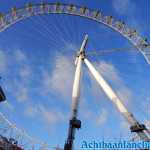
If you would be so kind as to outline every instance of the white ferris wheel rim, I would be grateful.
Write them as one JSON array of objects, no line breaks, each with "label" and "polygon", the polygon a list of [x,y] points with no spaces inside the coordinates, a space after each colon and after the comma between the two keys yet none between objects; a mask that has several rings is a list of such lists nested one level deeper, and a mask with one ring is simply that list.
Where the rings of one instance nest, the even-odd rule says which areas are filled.
[{"label": "white ferris wheel rim", "polygon": [[18,8],[13,7],[10,12],[6,13],[7,14],[0,13],[0,32],[1,32],[5,30],[14,24],[29,17],[34,16],[48,14],[64,14],[69,15],[82,17],[95,21],[108,27],[112,29],[120,34],[130,42],[135,48],[139,50],[144,57],[148,64],[150,64],[150,45],[147,41],[147,40],[143,38],[138,34],[136,30],[129,28],[125,23],[120,21],[116,21],[112,16],[107,16],[103,15],[101,11],[90,9],[83,6],[76,6],[78,5],[60,3],[56,2],[58,3],[49,3],[33,4],[29,4],[24,7],[20,8],[16,9]]}]

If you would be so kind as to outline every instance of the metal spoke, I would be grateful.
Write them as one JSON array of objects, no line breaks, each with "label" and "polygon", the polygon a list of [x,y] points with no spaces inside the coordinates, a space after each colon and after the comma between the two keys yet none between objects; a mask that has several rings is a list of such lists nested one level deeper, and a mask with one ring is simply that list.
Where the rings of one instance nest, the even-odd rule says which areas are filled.
[{"label": "metal spoke", "polygon": [[105,16],[101,11],[95,10],[90,9],[85,7],[73,5],[72,4],[54,3],[40,3],[42,4],[38,4],[32,5],[34,4],[28,4],[27,6],[17,9],[19,8],[12,8],[10,12],[6,14],[0,13],[0,32],[4,31],[6,29],[17,22],[32,16],[40,15],[45,14],[63,14],[77,16],[87,18],[91,20],[95,21],[104,25],[110,28],[119,33],[131,43],[135,48],[139,50],[149,64],[150,64],[150,45],[147,39],[140,36],[135,29],[133,29],[127,26],[124,22],[115,20],[112,16]]},{"label": "metal spoke", "polygon": [[139,51],[137,49],[131,48],[116,48],[118,49],[114,48],[116,49],[102,50],[92,50],[86,53],[86,56],[97,55],[104,55],[111,54],[117,52],[134,52],[138,53]]}]

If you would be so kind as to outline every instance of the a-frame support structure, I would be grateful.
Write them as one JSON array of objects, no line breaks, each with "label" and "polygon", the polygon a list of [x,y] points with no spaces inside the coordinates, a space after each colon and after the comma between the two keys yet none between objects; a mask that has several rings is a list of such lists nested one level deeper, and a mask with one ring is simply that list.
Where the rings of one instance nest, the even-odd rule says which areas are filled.
[{"label": "a-frame support structure", "polygon": [[100,72],[97,71],[90,61],[86,58],[85,51],[86,46],[88,39],[88,35],[86,35],[84,39],[80,49],[77,55],[75,62],[76,68],[74,80],[72,96],[72,111],[71,118],[69,124],[69,128],[68,137],[64,147],[64,150],[72,150],[73,148],[73,142],[75,138],[75,130],[81,128],[81,121],[77,119],[78,108],[80,96],[80,85],[81,77],[82,63],[84,62],[95,79],[99,85],[106,95],[114,104],[118,110],[126,119],[130,125],[131,132],[135,132],[139,136],[141,140],[145,141],[149,141],[150,140],[148,136],[145,131],[147,131],[148,130],[144,124],[140,124],[136,119],[133,114],[128,111],[128,110],[122,102],[115,92],[111,87],[106,81],[103,77]]}]

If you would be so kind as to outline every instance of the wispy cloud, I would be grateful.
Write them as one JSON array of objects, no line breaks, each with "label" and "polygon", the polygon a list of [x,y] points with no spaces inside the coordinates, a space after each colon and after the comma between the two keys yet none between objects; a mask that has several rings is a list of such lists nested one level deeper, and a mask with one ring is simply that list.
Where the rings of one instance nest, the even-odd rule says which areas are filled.
[{"label": "wispy cloud", "polygon": [[26,106],[26,110],[25,108],[24,114],[28,117],[32,118],[36,117],[36,116],[38,112],[38,111],[37,107],[32,106],[34,105],[29,104]]},{"label": "wispy cloud", "polygon": [[9,110],[10,111],[14,111],[14,107],[10,102],[6,101],[2,103],[1,102],[1,106],[5,108],[3,109],[6,109],[8,111]]},{"label": "wispy cloud", "polygon": [[129,0],[113,0],[112,3],[114,10],[120,15],[127,15],[134,12],[135,10],[135,3],[134,5],[133,1]]},{"label": "wispy cloud", "polygon": [[150,130],[150,120],[146,120],[145,123],[146,127]]},{"label": "wispy cloud", "polygon": [[143,110],[146,112],[144,113],[150,114],[150,107],[149,109],[150,102],[150,98],[149,97],[143,101],[142,104]]},{"label": "wispy cloud", "polygon": [[120,124],[121,128],[126,131],[128,130],[128,132],[130,127],[128,126],[130,126],[126,120],[122,120]]},{"label": "wispy cloud", "polygon": [[[12,98],[18,102],[21,103],[23,103],[29,99],[29,93],[31,84],[29,84],[29,82],[31,83],[32,81],[32,77],[31,77],[33,72],[32,68],[32,64],[30,64],[25,53],[23,51],[14,49],[12,52],[8,51],[0,51],[0,73],[2,73],[2,70],[5,74],[4,75],[5,80],[4,83],[5,90],[7,94],[7,98],[11,100]],[[6,106],[11,108],[12,106],[9,105],[9,102]]]},{"label": "wispy cloud", "polygon": [[[139,34],[143,34],[144,28],[145,27],[141,24],[142,20],[139,20],[139,13],[136,12],[139,12],[137,8],[137,6],[135,2],[131,0],[113,0],[112,3],[112,5],[116,13],[122,16],[126,16],[127,18],[125,19],[128,19],[123,21],[126,21],[127,25],[128,23],[131,28],[135,28],[138,33],[139,31]],[[142,17],[141,15],[140,17]]]},{"label": "wispy cloud", "polygon": [[97,118],[96,123],[97,121],[97,125],[99,125],[99,126],[106,123],[106,122],[108,118],[108,114],[107,110],[103,108],[100,112],[98,117]]},{"label": "wispy cloud", "polygon": [[80,99],[81,99],[80,105],[79,109],[80,107],[80,111],[79,111],[82,118],[86,120],[87,121],[88,121],[92,118],[95,117],[95,114],[90,108],[86,98],[82,96]]},{"label": "wispy cloud", "polygon": [[43,81],[42,79],[44,90],[47,92],[54,92],[55,94],[59,94],[59,95],[64,97],[71,96],[72,88],[73,79],[74,75],[74,66],[71,59],[69,57],[61,55],[58,55],[56,58],[54,67],[53,68],[51,72],[49,71],[45,71],[43,74]]},{"label": "wispy cloud", "polygon": [[18,49],[19,50],[15,50],[14,53],[14,58],[18,61],[20,62],[28,60],[27,59],[27,57],[24,52]]},{"label": "wispy cloud", "polygon": [[66,116],[61,112],[57,110],[58,111],[54,110],[53,110],[49,108],[43,107],[45,106],[40,106],[39,108],[41,113],[43,117],[43,119],[46,123],[51,124],[56,124],[56,123],[64,121],[66,118]]},{"label": "wispy cloud", "polygon": [[32,73],[31,68],[29,65],[22,65],[24,66],[20,68],[19,73],[20,77],[24,79],[30,77],[31,73]]},{"label": "wispy cloud", "polygon": [[38,118],[36,117],[41,116],[40,119],[41,117],[41,122],[42,120],[44,124],[49,125],[54,125],[61,122],[65,121],[68,117],[68,115],[64,114],[64,113],[57,109],[57,110],[54,108],[47,107],[42,104],[40,104],[30,105],[32,104],[28,105],[27,106],[24,112],[24,113],[27,117],[34,118]]},{"label": "wispy cloud", "polygon": [[[132,100],[132,93],[130,89],[125,85],[123,80],[121,78],[118,73],[118,71],[114,66],[113,64],[105,62],[106,61],[100,61],[99,63],[95,63],[95,67],[103,76],[105,80],[109,82],[110,85],[112,85],[112,89],[114,89],[120,98],[125,104],[129,105],[131,100]],[[99,93],[103,96],[104,96],[101,92],[99,87],[98,87],[98,84],[96,82],[92,82],[90,83],[94,84],[94,85],[90,86],[95,89],[91,91],[95,91],[95,93]],[[94,80],[96,79],[92,78],[90,79]],[[95,88],[93,87],[97,87],[97,91]],[[95,84],[97,84],[96,86]]]},{"label": "wispy cloud", "polygon": [[[97,70],[101,73],[105,80],[111,85],[112,89],[116,92],[118,96],[121,100],[127,107],[130,106],[132,98],[132,94],[131,90],[127,87],[126,86],[123,80],[119,75],[118,71],[113,64],[105,62],[106,61],[102,61],[98,62],[94,63],[93,64]],[[105,97],[107,97],[99,86],[98,84],[92,76],[90,73],[90,78],[91,82],[90,87],[90,95],[91,93],[94,101],[94,99],[98,100],[102,99],[105,100],[109,100]],[[95,118],[96,116],[96,124],[101,125],[107,123],[108,119],[109,113],[107,109],[104,109],[103,105],[108,104],[102,101],[99,107],[100,108],[100,112],[98,116],[94,113],[90,113],[91,116],[92,114],[92,118]],[[114,105],[113,103],[109,105]],[[115,115],[115,110],[114,113],[113,115]],[[121,124],[121,126],[125,126],[123,125]],[[121,118],[120,121],[122,122]],[[113,107],[114,109],[116,108],[114,107]],[[87,73],[89,72],[84,72]],[[125,120],[124,121],[125,123]]]},{"label": "wispy cloud", "polygon": [[6,55],[4,51],[0,50],[0,73],[4,73],[6,71],[7,67],[7,62]]},{"label": "wispy cloud", "polygon": [[17,101],[19,102],[23,102],[27,100],[28,100],[29,96],[28,98],[28,89],[29,91],[28,87],[22,86],[18,86],[17,92],[15,92],[15,96]]},{"label": "wispy cloud", "polygon": [[[29,90],[30,88],[28,83],[29,83],[30,80],[31,82],[31,78],[30,78],[32,74],[31,64],[29,62],[25,53],[21,50],[13,50],[13,52],[8,54],[9,59],[7,59],[7,63],[9,64],[9,70],[14,73],[11,75],[12,79],[11,81],[9,76],[8,80],[7,78],[6,87],[7,91],[13,96],[14,96],[17,101],[19,102],[23,102],[27,100],[28,100],[29,96]],[[9,73],[5,75],[9,75]]]}]

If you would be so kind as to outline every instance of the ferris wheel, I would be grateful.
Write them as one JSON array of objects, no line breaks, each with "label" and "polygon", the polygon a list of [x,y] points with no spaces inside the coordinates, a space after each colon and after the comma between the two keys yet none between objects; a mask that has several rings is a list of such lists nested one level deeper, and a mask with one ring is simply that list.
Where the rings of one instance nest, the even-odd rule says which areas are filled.
[{"label": "ferris wheel", "polygon": [[[0,32],[2,32],[14,24],[29,17],[34,16],[46,14],[63,14],[82,17],[87,19],[92,20],[100,24],[102,24],[118,33],[129,41],[143,56],[148,64],[150,64],[150,45],[147,39],[142,37],[138,34],[136,30],[130,28],[123,22],[115,20],[112,16],[106,16],[100,11],[90,9],[83,6],[76,6],[72,4],[52,3],[42,3],[40,4],[28,4],[24,7],[20,8],[12,8],[10,12],[6,14],[0,14]],[[130,130],[138,135],[140,139],[145,141],[149,141],[150,132],[145,125],[140,123],[135,117],[132,113],[130,113],[123,103],[122,101],[113,89],[107,82],[102,75],[94,66],[89,60],[86,51],[86,45],[89,39],[88,35],[85,35],[84,39],[81,46],[77,52],[76,56],[75,65],[76,68],[75,73],[73,86],[72,97],[72,102],[71,117],[69,123],[69,128],[67,140],[64,147],[64,150],[72,150],[74,138],[75,138],[75,133],[76,129],[81,129],[81,122],[78,118],[78,107],[80,103],[80,91],[82,63],[84,63],[87,67],[105,94],[116,107],[120,113],[120,114],[124,116],[130,125]],[[3,97],[4,93],[1,91]],[[109,52],[116,51],[113,50]],[[107,53],[110,51],[106,52]]]}]

